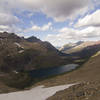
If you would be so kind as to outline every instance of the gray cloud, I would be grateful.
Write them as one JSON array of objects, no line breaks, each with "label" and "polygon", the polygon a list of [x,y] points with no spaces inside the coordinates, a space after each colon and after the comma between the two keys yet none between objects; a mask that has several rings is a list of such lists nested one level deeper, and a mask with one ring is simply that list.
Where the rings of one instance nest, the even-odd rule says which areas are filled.
[{"label": "gray cloud", "polygon": [[19,19],[15,16],[11,14],[7,13],[0,13],[0,25],[9,25],[15,24],[20,21],[19,20]]},{"label": "gray cloud", "polygon": [[90,1],[92,0],[1,0],[0,3],[1,6],[5,6],[5,5],[9,7],[6,7],[10,10],[15,9],[16,11],[16,7],[18,9],[25,10],[29,10],[33,12],[37,11],[41,11],[47,15],[49,17],[51,17],[57,21],[64,21],[68,18],[73,18],[79,14],[82,14],[87,11],[89,6],[90,6]]},{"label": "gray cloud", "polygon": [[48,14],[46,15],[53,18],[57,21],[64,21],[68,18],[71,19],[77,15],[81,13],[82,15],[87,9],[88,11],[88,8],[89,0],[82,0],[84,1],[78,0],[54,0],[52,3],[52,0],[48,0],[47,5],[46,7],[45,5],[43,9],[42,9],[44,13]]}]

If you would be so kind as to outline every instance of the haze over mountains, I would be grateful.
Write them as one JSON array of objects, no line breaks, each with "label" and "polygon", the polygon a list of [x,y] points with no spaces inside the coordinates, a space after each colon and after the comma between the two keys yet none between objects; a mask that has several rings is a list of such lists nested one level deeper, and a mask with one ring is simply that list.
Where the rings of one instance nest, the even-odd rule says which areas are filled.
[{"label": "haze over mountains", "polygon": [[82,49],[87,47],[90,46],[96,45],[99,44],[100,41],[79,41],[75,43],[69,43],[60,48],[59,50],[66,53],[70,53],[75,52],[79,50],[83,50]]},{"label": "haze over mountains", "polygon": [[79,41],[75,43],[70,43],[66,44],[60,48],[58,49],[63,52],[64,52],[77,46],[83,43],[85,41]]},{"label": "haze over mountains", "polygon": [[83,58],[84,59],[85,58],[86,59],[90,57],[100,50],[100,41],[81,41],[74,43],[70,43],[65,45],[61,48],[59,50],[64,53],[69,54],[74,57],[79,58]]}]

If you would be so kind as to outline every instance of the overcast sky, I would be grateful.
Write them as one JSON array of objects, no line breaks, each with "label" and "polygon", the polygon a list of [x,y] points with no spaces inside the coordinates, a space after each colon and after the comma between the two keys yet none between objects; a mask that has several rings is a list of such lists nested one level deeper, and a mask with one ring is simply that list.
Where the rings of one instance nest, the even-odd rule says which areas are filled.
[{"label": "overcast sky", "polygon": [[13,32],[19,35],[20,36],[24,36],[26,37],[33,36],[33,35],[43,40],[49,41],[50,42],[54,45],[56,46],[60,46],[65,44],[69,42],[75,42],[81,40],[96,40],[100,39],[100,0],[0,0],[0,29],[1,33],[3,31]]}]

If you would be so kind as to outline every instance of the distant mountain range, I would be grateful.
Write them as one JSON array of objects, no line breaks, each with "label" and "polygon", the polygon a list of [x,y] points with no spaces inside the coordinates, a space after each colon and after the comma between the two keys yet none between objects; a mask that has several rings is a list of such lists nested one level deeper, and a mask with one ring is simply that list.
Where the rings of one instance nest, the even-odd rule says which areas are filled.
[{"label": "distant mountain range", "polygon": [[70,43],[65,45],[61,48],[59,50],[64,53],[69,54],[74,57],[85,58],[91,57],[91,56],[100,50],[100,41],[80,41],[76,43]]},{"label": "distant mountain range", "polygon": [[78,41],[80,42],[73,43],[69,43],[58,49],[61,51],[67,53],[65,52],[83,43],[83,41]]}]

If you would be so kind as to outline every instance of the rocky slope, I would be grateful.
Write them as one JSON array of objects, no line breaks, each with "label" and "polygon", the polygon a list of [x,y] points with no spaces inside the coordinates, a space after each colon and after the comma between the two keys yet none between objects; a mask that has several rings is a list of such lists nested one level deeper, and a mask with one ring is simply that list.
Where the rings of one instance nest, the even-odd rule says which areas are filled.
[{"label": "rocky slope", "polygon": [[7,72],[8,71],[13,71],[18,70],[16,71],[25,70],[30,70],[40,68],[50,67],[62,65],[68,63],[69,63],[70,60],[64,54],[60,52],[48,42],[40,41],[42,40],[38,39],[35,37],[34,36],[26,39],[22,37],[20,37],[14,34],[15,33],[11,33],[3,32],[5,33],[0,33],[0,70],[3,71]]},{"label": "rocky slope", "polygon": [[1,89],[0,93],[10,92],[15,91],[19,89],[22,89],[26,87],[31,85],[32,83],[34,84],[35,79],[32,79],[29,74],[28,71],[30,71],[34,69],[46,68],[51,67],[57,67],[61,65],[67,64],[73,61],[65,54],[59,51],[53,46],[48,42],[44,41],[42,41],[33,36],[29,38],[20,37],[13,33],[2,32],[4,33],[0,33],[0,89]]},{"label": "rocky slope", "polygon": [[62,91],[58,92],[53,96],[47,99],[50,100],[99,100],[100,98],[100,53],[96,53],[95,55],[90,58],[88,62],[87,62],[82,66],[78,69],[74,71],[67,74],[65,74],[61,76],[57,76],[56,78],[52,78],[48,80],[43,81],[42,84],[44,83],[45,85],[50,86],[50,83],[52,83],[52,85],[57,85],[71,83],[77,83],[77,85],[73,86],[68,89],[66,89]]}]

